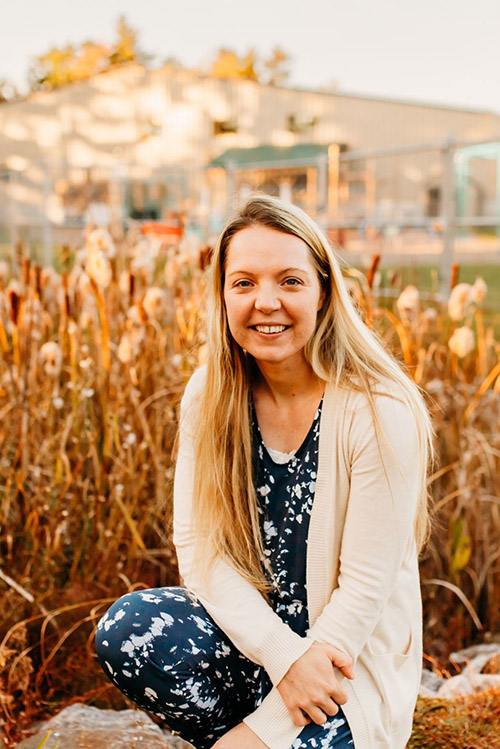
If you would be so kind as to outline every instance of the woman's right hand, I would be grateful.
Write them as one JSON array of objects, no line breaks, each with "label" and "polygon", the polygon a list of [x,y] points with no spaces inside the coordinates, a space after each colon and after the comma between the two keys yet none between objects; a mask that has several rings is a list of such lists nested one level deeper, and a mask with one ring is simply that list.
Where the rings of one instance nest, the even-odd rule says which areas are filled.
[{"label": "woman's right hand", "polygon": [[303,726],[313,721],[318,725],[322,725],[328,717],[335,715],[338,711],[338,706],[347,703],[347,695],[335,676],[333,666],[337,667],[347,678],[354,679],[351,657],[336,647],[321,642],[315,641],[311,647],[298,659],[294,662],[277,686],[280,693],[296,725]]}]

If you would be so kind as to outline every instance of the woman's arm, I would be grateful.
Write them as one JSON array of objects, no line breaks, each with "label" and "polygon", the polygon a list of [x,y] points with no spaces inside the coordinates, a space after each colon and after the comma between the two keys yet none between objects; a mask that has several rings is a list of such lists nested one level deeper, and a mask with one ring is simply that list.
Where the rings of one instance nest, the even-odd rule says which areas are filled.
[{"label": "woman's arm", "polygon": [[[416,427],[408,408],[400,402],[385,396],[378,396],[376,401],[380,422],[395,456],[381,437],[380,446],[387,474],[382,463],[368,406],[361,407],[354,413],[348,442],[351,470],[349,499],[342,540],[338,586],[308,633],[309,638],[333,645],[351,656],[354,662],[372,632],[393,589],[398,572],[413,541],[413,525],[417,503],[419,472]],[[280,695],[278,688],[274,687],[256,710],[243,721],[270,746],[284,749],[292,743],[295,726]]]},{"label": "woman's arm", "polygon": [[406,405],[388,396],[380,395],[374,399],[381,426],[387,437],[389,446],[381,436],[379,450],[371,414],[367,405],[354,412],[348,444],[351,469],[349,498],[341,547],[338,585],[324,609],[308,632],[309,637],[334,645],[350,655],[354,662],[374,629],[393,590],[398,574],[407,555],[414,552],[414,522],[418,501],[420,471],[417,432],[413,416]]}]

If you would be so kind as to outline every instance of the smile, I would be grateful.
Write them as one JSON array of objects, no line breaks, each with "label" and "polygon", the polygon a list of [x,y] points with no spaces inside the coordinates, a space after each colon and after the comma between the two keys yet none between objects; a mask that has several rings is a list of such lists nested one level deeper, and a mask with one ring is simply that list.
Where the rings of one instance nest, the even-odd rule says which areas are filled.
[{"label": "smile", "polygon": [[283,332],[291,326],[279,325],[257,325],[251,327],[258,332],[263,334],[268,335],[278,334]]}]

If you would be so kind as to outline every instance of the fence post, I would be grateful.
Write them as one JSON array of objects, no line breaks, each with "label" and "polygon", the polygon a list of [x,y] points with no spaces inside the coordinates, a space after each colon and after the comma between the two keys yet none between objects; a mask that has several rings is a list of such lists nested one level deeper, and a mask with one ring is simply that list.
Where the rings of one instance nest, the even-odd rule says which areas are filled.
[{"label": "fence post", "polygon": [[440,293],[443,299],[447,298],[450,291],[451,269],[454,258],[454,249],[456,226],[456,209],[454,163],[455,147],[454,138],[450,136],[445,143],[442,152],[442,193],[443,243],[440,267]]}]

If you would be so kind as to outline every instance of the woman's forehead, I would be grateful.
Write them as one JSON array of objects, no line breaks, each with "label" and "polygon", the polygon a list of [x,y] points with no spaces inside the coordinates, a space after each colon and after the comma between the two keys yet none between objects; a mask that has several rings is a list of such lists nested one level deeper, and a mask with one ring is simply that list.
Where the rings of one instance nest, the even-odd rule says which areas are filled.
[{"label": "woman's forehead", "polygon": [[269,268],[277,266],[302,268],[309,271],[313,265],[312,253],[308,245],[299,237],[262,226],[255,226],[240,230],[231,238],[226,251],[225,264],[226,272],[230,272],[243,264],[247,270],[252,266],[256,269],[263,268]]}]

